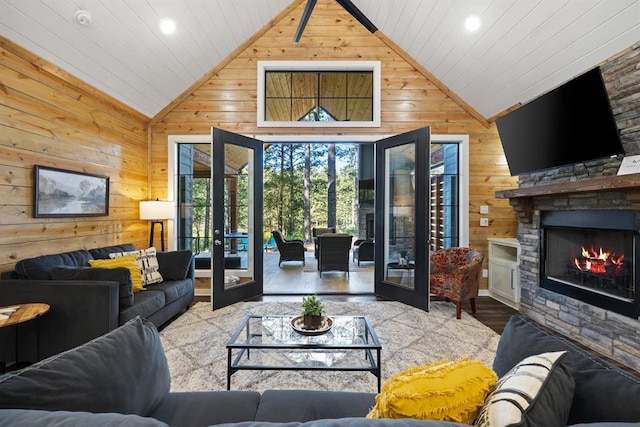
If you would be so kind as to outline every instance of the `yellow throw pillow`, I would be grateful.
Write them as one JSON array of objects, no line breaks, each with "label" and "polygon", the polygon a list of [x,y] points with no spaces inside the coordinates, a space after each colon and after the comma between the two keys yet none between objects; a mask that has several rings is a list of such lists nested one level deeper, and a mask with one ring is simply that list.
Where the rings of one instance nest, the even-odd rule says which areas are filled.
[{"label": "yellow throw pillow", "polygon": [[367,416],[369,418],[413,418],[423,420],[438,420],[472,424],[484,402],[485,398],[497,381],[497,375],[480,361],[464,358],[457,361],[443,360],[415,367],[394,375],[385,382],[380,393],[376,397],[376,404]]},{"label": "yellow throw pillow", "polygon": [[139,267],[143,286],[162,282],[163,278],[159,272],[159,264],[157,260],[157,252],[155,247],[151,247],[151,248],[140,250],[125,252],[118,252],[110,253],[109,256],[112,259],[127,255],[135,255],[137,263]]},{"label": "yellow throw pillow", "polygon": [[89,260],[89,264],[93,267],[100,267],[111,268],[124,267],[130,270],[133,286],[133,292],[143,291],[144,289],[139,267],[136,259],[137,259],[136,255],[129,255],[111,259]]}]

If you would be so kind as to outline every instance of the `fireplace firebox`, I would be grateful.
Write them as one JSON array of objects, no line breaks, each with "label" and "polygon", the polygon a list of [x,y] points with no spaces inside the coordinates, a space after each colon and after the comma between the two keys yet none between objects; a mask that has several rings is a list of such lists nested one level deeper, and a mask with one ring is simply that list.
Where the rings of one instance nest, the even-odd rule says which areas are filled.
[{"label": "fireplace firebox", "polygon": [[639,252],[640,240],[638,236],[640,228],[636,212],[629,210],[573,210],[569,211],[541,211],[541,260],[540,283],[541,287],[626,316],[636,318],[640,316],[640,303],[636,290],[639,277],[635,262]]}]

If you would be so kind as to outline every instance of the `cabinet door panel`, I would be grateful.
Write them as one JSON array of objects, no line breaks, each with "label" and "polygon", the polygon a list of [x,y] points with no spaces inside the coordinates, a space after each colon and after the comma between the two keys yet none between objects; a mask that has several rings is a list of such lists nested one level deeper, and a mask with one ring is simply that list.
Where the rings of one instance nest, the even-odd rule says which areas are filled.
[{"label": "cabinet door panel", "polygon": [[515,277],[514,268],[510,266],[497,262],[492,262],[490,272],[491,277],[490,277],[492,285],[491,288],[492,292],[510,300],[514,300],[514,292],[517,285],[512,281]]}]

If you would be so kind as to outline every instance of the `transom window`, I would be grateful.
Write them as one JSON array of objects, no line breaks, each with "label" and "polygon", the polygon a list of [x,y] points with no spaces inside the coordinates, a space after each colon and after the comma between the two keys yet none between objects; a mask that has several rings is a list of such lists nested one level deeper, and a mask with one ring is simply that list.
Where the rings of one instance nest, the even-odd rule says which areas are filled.
[{"label": "transom window", "polygon": [[330,62],[312,61],[259,61],[258,66],[258,126],[271,127],[291,127],[295,126],[310,127],[380,127],[380,61],[334,61]]},{"label": "transom window", "polygon": [[322,72],[305,72],[267,71],[265,82],[265,120],[270,121],[363,121],[371,121],[373,116],[373,101],[372,72],[357,72],[353,71],[343,72],[334,71]]}]

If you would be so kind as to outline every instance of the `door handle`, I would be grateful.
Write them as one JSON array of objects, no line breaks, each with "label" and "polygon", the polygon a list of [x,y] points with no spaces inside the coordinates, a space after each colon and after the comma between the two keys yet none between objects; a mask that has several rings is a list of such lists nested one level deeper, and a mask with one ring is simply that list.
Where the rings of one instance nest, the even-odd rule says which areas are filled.
[{"label": "door handle", "polygon": [[222,244],[222,242],[221,241],[216,239],[215,241],[214,239],[214,245],[219,246],[223,245]]}]

